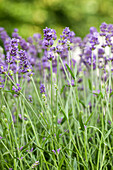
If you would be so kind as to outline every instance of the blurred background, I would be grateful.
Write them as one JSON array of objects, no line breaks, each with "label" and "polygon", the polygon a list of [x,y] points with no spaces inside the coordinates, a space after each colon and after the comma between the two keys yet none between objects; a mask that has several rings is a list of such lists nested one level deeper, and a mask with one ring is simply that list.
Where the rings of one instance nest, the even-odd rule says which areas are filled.
[{"label": "blurred background", "polygon": [[58,37],[62,32],[62,31],[65,27],[69,27],[71,31],[75,32],[77,36],[79,36],[83,38],[88,32],[89,34],[89,28],[92,26],[96,27],[99,31],[99,27],[102,22],[111,23],[113,23],[113,0],[0,0],[0,27],[4,27],[10,36],[13,31],[14,27],[19,29],[19,33],[22,37],[26,38],[33,35],[33,33],[37,32],[43,34],[43,30],[46,26],[51,28],[56,29]]}]

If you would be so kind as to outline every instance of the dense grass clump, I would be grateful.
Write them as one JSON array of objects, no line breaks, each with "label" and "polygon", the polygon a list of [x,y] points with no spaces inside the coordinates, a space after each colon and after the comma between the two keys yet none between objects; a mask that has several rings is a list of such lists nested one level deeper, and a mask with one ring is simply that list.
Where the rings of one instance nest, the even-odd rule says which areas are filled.
[{"label": "dense grass clump", "polygon": [[100,27],[100,33],[93,27],[90,28],[90,32],[83,40],[79,37],[76,37],[74,32],[70,31],[68,27],[64,29],[60,39],[57,39],[56,30],[45,27],[43,39],[40,34],[35,34],[26,40],[19,36],[17,28],[12,34],[12,38],[8,36],[4,28],[0,28],[0,36],[4,46],[0,48],[0,117],[0,170],[11,169],[17,170],[19,169],[26,170],[30,169],[73,170],[89,169],[93,170],[97,169],[112,169],[113,165],[113,126],[112,119],[113,101],[112,97],[113,93],[112,89],[113,83],[112,70],[113,72],[113,25],[111,24],[102,23]]}]

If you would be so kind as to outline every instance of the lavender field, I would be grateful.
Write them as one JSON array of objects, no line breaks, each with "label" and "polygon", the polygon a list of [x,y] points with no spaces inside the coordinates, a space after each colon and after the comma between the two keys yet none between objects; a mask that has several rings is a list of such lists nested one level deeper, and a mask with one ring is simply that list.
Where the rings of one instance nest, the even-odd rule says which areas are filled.
[{"label": "lavender field", "polygon": [[29,170],[33,169],[42,170],[112,170],[113,166],[113,89],[113,24],[107,24],[103,22],[100,27],[99,33],[96,28],[91,27],[88,34],[83,39],[76,36],[76,34],[67,27],[63,31],[59,39],[55,30],[47,27],[43,31],[43,36],[38,33],[26,39],[22,38],[19,34],[17,29],[15,28],[10,37],[4,28],[0,27],[0,37],[2,44],[0,48],[0,170]]}]

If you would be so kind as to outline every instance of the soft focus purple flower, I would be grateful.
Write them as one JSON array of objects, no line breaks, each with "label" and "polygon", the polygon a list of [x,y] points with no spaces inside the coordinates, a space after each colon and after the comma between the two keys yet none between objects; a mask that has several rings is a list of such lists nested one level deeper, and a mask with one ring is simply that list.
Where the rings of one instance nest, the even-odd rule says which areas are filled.
[{"label": "soft focus purple flower", "polygon": [[59,54],[63,52],[64,48],[62,45],[58,44],[56,47],[56,52]]},{"label": "soft focus purple flower", "polygon": [[103,57],[103,55],[105,52],[104,48],[99,48],[98,51],[98,57]]},{"label": "soft focus purple flower", "polygon": [[12,114],[13,122],[16,123],[16,119],[14,114]]},{"label": "soft focus purple flower", "polygon": [[[22,116],[23,115],[19,114],[19,117],[22,121]],[[23,119],[26,120],[25,116]]]},{"label": "soft focus purple flower", "polygon": [[98,31],[97,30],[95,27],[91,27],[90,29],[90,33],[93,34],[93,33]]},{"label": "soft focus purple flower", "polygon": [[23,149],[23,146],[19,148],[16,149],[21,150]]},{"label": "soft focus purple flower", "polygon": [[[19,158],[22,160],[23,158],[24,157]],[[18,157],[17,159],[19,159]]]},{"label": "soft focus purple flower", "polygon": [[3,83],[1,86],[0,84],[0,89],[4,88],[4,87]]},{"label": "soft focus purple flower", "polygon": [[81,77],[80,80],[79,78],[77,82],[80,83],[83,81]]},{"label": "soft focus purple flower", "polygon": [[49,44],[49,42],[48,41],[44,39],[42,43],[43,48],[46,49],[48,48]]},{"label": "soft focus purple flower", "polygon": [[34,42],[38,42],[41,38],[41,34],[37,33],[36,32],[33,36],[33,39],[36,41]]},{"label": "soft focus purple flower", "polygon": [[58,150],[57,148],[57,153],[59,154],[61,149],[60,147]]},{"label": "soft focus purple flower", "polygon": [[61,119],[58,119],[57,123],[60,124],[61,124],[61,123],[63,119],[61,116]]},{"label": "soft focus purple flower", "polygon": [[51,39],[56,40],[57,36],[56,35],[56,31],[53,29],[52,29],[45,27],[47,28],[43,29],[44,34],[44,38],[47,40],[53,40]]},{"label": "soft focus purple flower", "polygon": [[55,153],[53,154],[56,154],[56,151],[54,150],[51,151]]},{"label": "soft focus purple flower", "polygon": [[[58,150],[57,148],[57,153],[59,154],[61,149],[60,147]],[[54,150],[51,151],[55,154],[56,154],[56,151]]]},{"label": "soft focus purple flower", "polygon": [[28,37],[28,39],[27,39],[29,43],[31,43],[32,45],[33,41],[32,37]]},{"label": "soft focus purple flower", "polygon": [[96,91],[93,91],[93,95],[95,96],[100,93],[100,92],[99,88],[96,93]]},{"label": "soft focus purple flower", "polygon": [[9,37],[4,29],[5,28],[0,28],[0,37],[3,42],[4,43],[6,39],[10,38]]},{"label": "soft focus purple flower", "polygon": [[[107,25],[105,22],[101,24],[100,29],[102,33],[106,33]],[[105,34],[103,34],[104,36]],[[101,34],[102,35],[102,34]]]},{"label": "soft focus purple flower", "polygon": [[12,86],[12,92],[13,90],[16,94],[17,96],[21,90],[20,84],[17,83],[15,88],[15,86]]},{"label": "soft focus purple flower", "polygon": [[23,149],[23,145],[20,149],[21,151]]},{"label": "soft focus purple flower", "polygon": [[[74,86],[75,85],[75,81],[73,80],[71,80],[71,85]],[[68,85],[70,85],[69,81],[67,79]]]},{"label": "soft focus purple flower", "polygon": [[106,40],[106,44],[107,46],[111,46],[112,45],[111,41],[112,41],[111,37],[113,36],[111,35],[106,35],[105,40]]},{"label": "soft focus purple flower", "polygon": [[109,120],[108,121],[108,122],[111,126],[111,121]]},{"label": "soft focus purple flower", "polygon": [[63,134],[59,134],[59,137],[63,136],[61,135]]},{"label": "soft focus purple flower", "polygon": [[45,93],[45,88],[44,84],[40,84],[40,93]]},{"label": "soft focus purple flower", "polygon": [[13,95],[15,98],[19,96],[16,94]]},{"label": "soft focus purple flower", "polygon": [[44,38],[42,43],[42,47],[45,49],[46,49],[53,45],[54,44],[54,40],[56,40],[57,39],[56,32],[54,29],[52,29],[45,27],[47,28],[43,29],[44,34]]},{"label": "soft focus purple flower", "polygon": [[29,46],[29,43],[26,42],[25,39],[21,38],[20,41],[21,48],[24,50],[28,50]]},{"label": "soft focus purple flower", "polygon": [[30,151],[31,152],[33,152],[33,146]]},{"label": "soft focus purple flower", "polygon": [[48,60],[52,60],[56,57],[54,57],[54,53],[52,51],[48,51],[48,52],[47,56]]},{"label": "soft focus purple flower", "polygon": [[92,141],[92,138],[90,136],[89,141]]},{"label": "soft focus purple flower", "polygon": [[33,103],[32,96],[30,94],[28,98],[29,102]]},{"label": "soft focus purple flower", "polygon": [[89,40],[91,47],[89,48],[93,49],[97,48],[94,46],[99,44],[99,40],[98,37],[99,39],[99,34],[96,32],[95,32],[92,34],[91,35]]},{"label": "soft focus purple flower", "polygon": [[12,32],[12,37],[15,38],[20,39],[21,38],[18,33],[18,29],[16,28],[15,27],[13,34]]},{"label": "soft focus purple flower", "polygon": [[108,86],[106,90],[106,91],[112,93],[112,89],[110,87],[110,90]]},{"label": "soft focus purple flower", "polygon": [[85,130],[86,129],[86,125],[84,125]]},{"label": "soft focus purple flower", "polygon": [[4,28],[2,27],[0,27],[0,32],[4,31]]},{"label": "soft focus purple flower", "polygon": [[0,139],[4,138],[0,136]]},{"label": "soft focus purple flower", "polygon": [[47,139],[45,138],[44,136],[43,140]]},{"label": "soft focus purple flower", "polygon": [[32,169],[38,166],[36,165],[39,165],[39,161],[37,161],[32,165]]}]

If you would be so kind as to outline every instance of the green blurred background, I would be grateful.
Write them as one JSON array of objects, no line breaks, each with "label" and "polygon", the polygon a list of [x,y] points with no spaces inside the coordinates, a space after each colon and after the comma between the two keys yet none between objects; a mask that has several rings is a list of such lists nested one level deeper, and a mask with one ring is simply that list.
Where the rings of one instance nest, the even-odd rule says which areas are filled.
[{"label": "green blurred background", "polygon": [[71,30],[75,32],[77,36],[83,37],[89,32],[89,28],[92,26],[96,27],[99,31],[99,27],[102,22],[113,23],[113,0],[0,0],[0,26],[5,28],[10,36],[14,28],[18,28],[19,30],[19,34],[24,37],[32,36],[34,32],[35,34],[36,32],[40,33],[43,33],[43,30],[46,26],[54,29],[57,31],[57,35],[61,34],[63,29],[68,26]]}]

